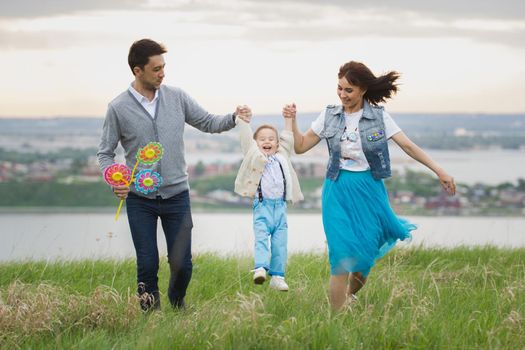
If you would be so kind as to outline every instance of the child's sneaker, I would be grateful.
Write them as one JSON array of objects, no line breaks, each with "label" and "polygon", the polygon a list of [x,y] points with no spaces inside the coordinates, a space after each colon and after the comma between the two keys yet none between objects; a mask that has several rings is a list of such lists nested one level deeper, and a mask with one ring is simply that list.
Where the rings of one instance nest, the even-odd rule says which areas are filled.
[{"label": "child's sneaker", "polygon": [[253,280],[255,284],[262,284],[265,282],[266,278],[266,271],[264,267],[260,267],[252,271],[254,272]]},{"label": "child's sneaker", "polygon": [[285,281],[284,277],[280,276],[272,276],[271,280],[270,281],[269,287],[276,290],[283,291],[285,292],[289,290],[289,288],[286,282]]}]

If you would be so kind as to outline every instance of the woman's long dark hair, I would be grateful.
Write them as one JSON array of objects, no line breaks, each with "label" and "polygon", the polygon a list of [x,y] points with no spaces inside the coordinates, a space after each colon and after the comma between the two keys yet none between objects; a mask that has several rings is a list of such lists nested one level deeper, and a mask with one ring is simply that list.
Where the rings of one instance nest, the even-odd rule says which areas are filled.
[{"label": "woman's long dark hair", "polygon": [[400,72],[392,71],[378,77],[375,76],[367,66],[360,62],[350,61],[340,67],[338,75],[339,79],[345,77],[350,84],[358,86],[366,91],[363,97],[365,99],[371,104],[376,105],[381,102],[385,102],[385,100],[391,98],[398,90],[398,85],[396,82],[400,76]]}]

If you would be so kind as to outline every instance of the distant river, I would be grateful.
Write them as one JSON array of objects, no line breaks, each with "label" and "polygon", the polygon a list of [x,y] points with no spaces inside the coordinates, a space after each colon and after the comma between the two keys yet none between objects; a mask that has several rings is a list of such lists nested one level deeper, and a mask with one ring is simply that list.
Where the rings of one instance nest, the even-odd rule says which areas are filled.
[{"label": "distant river", "polygon": [[[0,247],[0,261],[105,258],[117,259],[135,256],[125,213],[115,223],[113,211],[106,214],[0,214],[0,236],[2,240]],[[419,228],[414,233],[413,241],[402,246],[453,247],[460,245],[470,246],[491,244],[500,247],[525,247],[525,218],[443,217],[409,217]],[[251,213],[245,213],[194,213],[193,253],[213,252],[223,255],[252,255],[253,235],[251,225]],[[289,249],[290,253],[301,252],[324,252],[326,248],[320,214],[290,214],[289,219]],[[166,255],[165,241],[159,227],[159,239],[162,255]]]}]

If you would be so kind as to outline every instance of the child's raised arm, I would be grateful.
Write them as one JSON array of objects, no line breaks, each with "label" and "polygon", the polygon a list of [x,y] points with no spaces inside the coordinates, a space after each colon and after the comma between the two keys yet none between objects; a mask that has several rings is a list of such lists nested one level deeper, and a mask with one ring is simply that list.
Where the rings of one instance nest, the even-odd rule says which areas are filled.
[{"label": "child's raised arm", "polygon": [[283,107],[282,114],[285,120],[285,124],[284,131],[281,133],[279,147],[285,152],[288,157],[290,157],[294,148],[293,127],[293,123],[295,118],[296,112],[296,107],[294,103],[288,104]]},{"label": "child's raised arm", "polygon": [[289,131],[293,131],[293,121],[296,115],[296,107],[295,103],[291,103],[293,104],[288,104],[284,106],[282,113],[282,114],[285,119],[285,130]]},{"label": "child's raised arm", "polygon": [[253,139],[253,132],[250,126],[251,125],[240,118],[236,120],[239,130],[241,149],[243,155],[247,155],[246,154],[252,145],[255,141]]}]

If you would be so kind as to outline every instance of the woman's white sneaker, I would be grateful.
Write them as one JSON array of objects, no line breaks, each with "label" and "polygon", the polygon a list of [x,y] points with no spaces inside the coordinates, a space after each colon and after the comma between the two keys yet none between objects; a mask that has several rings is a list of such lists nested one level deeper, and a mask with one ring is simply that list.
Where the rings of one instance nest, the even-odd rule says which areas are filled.
[{"label": "woman's white sneaker", "polygon": [[283,291],[285,292],[289,290],[289,288],[286,282],[285,281],[284,277],[280,276],[272,276],[271,280],[270,281],[269,287],[276,290]]}]

